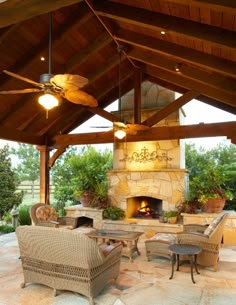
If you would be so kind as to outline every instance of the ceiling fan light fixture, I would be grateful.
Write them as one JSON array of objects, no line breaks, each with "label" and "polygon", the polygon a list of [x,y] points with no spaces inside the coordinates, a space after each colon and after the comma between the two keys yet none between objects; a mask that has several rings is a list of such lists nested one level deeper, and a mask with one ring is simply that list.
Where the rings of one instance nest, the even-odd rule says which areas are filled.
[{"label": "ceiling fan light fixture", "polygon": [[39,96],[38,100],[39,104],[43,106],[46,110],[50,110],[55,107],[59,106],[59,99],[54,94],[46,92],[46,93],[40,96]]},{"label": "ceiling fan light fixture", "polygon": [[117,129],[114,134],[116,138],[120,139],[120,140],[124,138],[126,136],[126,132],[122,129]]}]

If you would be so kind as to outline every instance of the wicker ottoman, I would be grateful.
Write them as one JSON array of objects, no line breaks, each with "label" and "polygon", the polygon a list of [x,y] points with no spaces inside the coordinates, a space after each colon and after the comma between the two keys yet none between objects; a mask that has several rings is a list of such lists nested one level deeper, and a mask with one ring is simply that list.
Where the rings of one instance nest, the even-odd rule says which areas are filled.
[{"label": "wicker ottoman", "polygon": [[172,233],[158,233],[148,240],[145,241],[145,245],[147,260],[150,261],[151,257],[154,256],[159,256],[164,257],[170,259],[170,253],[168,247],[172,244],[176,243],[176,234]]}]

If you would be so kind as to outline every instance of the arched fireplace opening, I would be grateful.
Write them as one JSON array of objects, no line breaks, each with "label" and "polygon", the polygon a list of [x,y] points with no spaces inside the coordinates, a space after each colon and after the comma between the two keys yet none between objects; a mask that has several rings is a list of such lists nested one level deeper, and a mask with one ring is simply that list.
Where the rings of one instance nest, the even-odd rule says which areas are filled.
[{"label": "arched fireplace opening", "polygon": [[127,209],[126,213],[128,218],[138,218],[151,219],[159,218],[160,214],[162,211],[162,200],[156,198],[145,196],[135,196],[137,197],[127,198]]}]

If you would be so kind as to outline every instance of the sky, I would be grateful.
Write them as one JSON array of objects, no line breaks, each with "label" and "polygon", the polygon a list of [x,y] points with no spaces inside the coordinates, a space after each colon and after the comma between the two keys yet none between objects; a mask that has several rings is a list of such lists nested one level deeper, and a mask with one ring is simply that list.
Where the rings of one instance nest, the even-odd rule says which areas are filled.
[{"label": "sky", "polygon": [[[186,116],[184,120],[184,125],[193,124],[206,123],[221,122],[232,121],[236,121],[236,116],[234,115],[196,100],[193,100],[188,103],[182,107]],[[75,129],[72,133],[82,133],[91,132],[108,131],[108,128],[94,128],[92,127],[103,126],[112,127],[111,122],[95,114],[91,119],[87,121],[79,127]],[[231,142],[224,137],[213,137],[209,138],[204,138],[186,139],[185,141],[188,143],[194,143],[197,148],[202,147],[206,149],[210,149],[215,147],[223,142],[225,145],[229,145]],[[98,149],[108,148],[112,150],[112,144],[101,144],[94,146]],[[115,102],[106,108],[107,111],[116,111],[118,102]],[[14,146],[14,142],[0,140],[0,148],[4,146],[7,142],[10,146]]]},{"label": "sky", "polygon": [[[193,100],[188,103],[182,107],[186,116],[184,119],[184,125],[187,125],[203,123],[211,123],[232,121],[236,121],[236,116],[228,112],[223,111],[219,109],[201,102],[197,100]],[[97,115],[96,115],[89,120],[73,131],[73,133],[80,133],[93,132],[96,130],[97,132],[102,131],[106,131],[110,129],[98,128],[95,129],[90,127],[99,126],[112,126],[111,122]],[[210,149],[215,147],[222,143],[225,145],[230,145],[231,141],[224,137],[206,137],[204,138],[200,138],[186,139],[185,142],[190,143],[194,143],[198,149],[199,148],[202,147],[206,149]],[[107,111],[113,111],[117,110],[117,104],[116,102],[106,108]],[[105,147],[112,147],[112,144],[108,145]],[[100,145],[101,149],[104,145]],[[99,145],[97,145],[97,146],[99,150]],[[181,95],[177,95],[177,97]]]}]

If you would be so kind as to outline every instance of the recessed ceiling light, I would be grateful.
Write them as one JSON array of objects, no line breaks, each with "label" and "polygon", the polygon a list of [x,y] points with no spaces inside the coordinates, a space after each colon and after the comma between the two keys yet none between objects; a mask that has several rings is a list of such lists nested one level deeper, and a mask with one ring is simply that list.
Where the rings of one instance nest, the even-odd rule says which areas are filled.
[{"label": "recessed ceiling light", "polygon": [[163,29],[161,32],[162,35],[165,35],[166,33]]},{"label": "recessed ceiling light", "polygon": [[[45,57],[41,56],[40,59],[41,61],[45,61]],[[2,0],[0,0],[0,1],[1,1]]]}]

